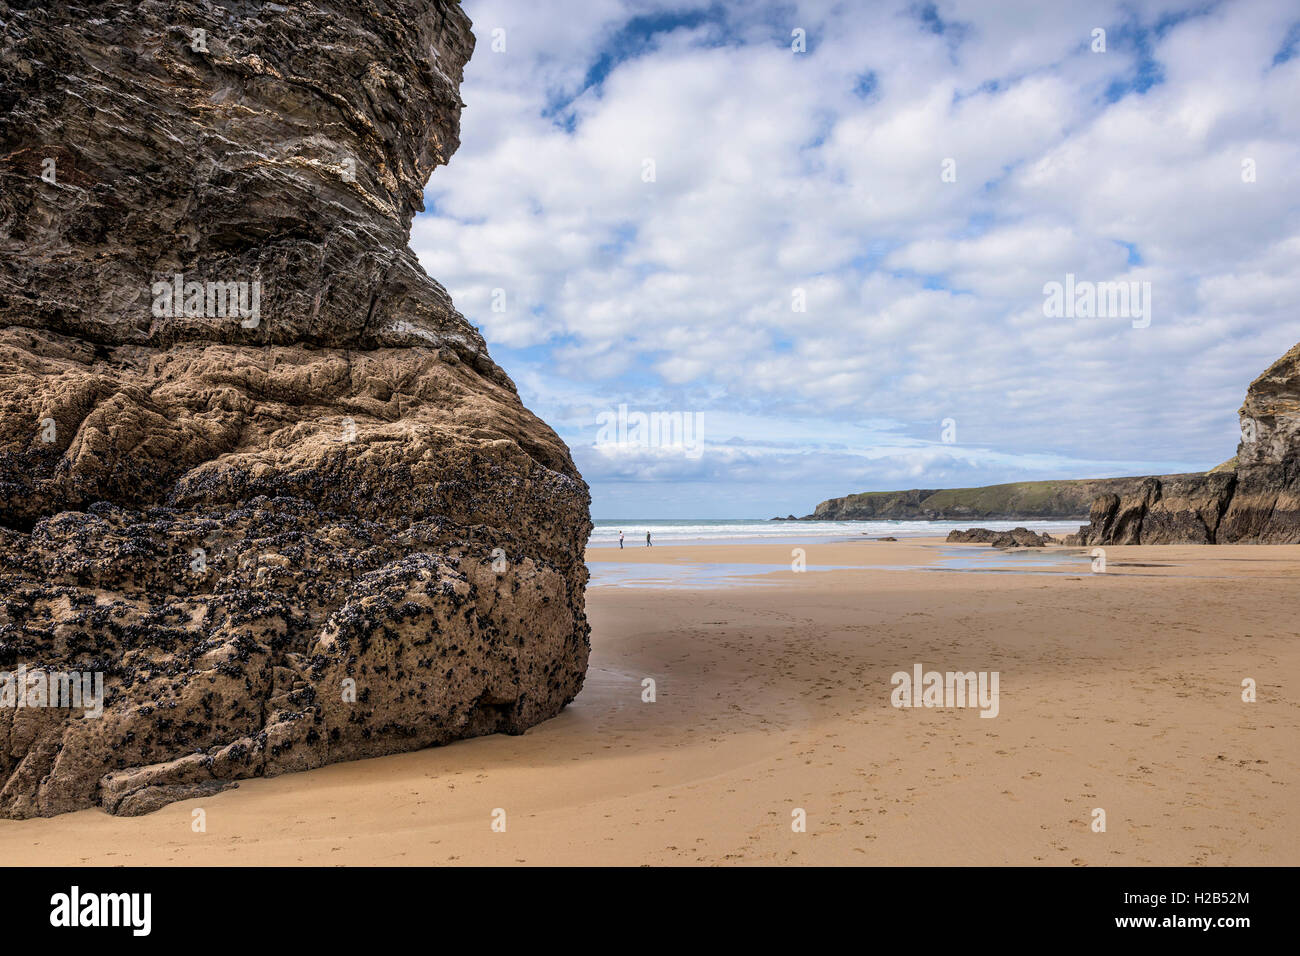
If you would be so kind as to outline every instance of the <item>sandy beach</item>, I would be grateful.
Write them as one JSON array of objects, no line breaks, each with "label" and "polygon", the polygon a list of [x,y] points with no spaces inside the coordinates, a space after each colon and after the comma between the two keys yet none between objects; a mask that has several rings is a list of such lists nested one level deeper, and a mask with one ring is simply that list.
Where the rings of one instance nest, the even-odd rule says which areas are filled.
[{"label": "sandy beach", "polygon": [[[1108,547],[1106,573],[1093,573],[1083,551],[1056,548],[999,557],[983,546],[946,546],[940,540],[864,541],[803,544],[807,571],[793,572],[790,543],[592,549],[588,604],[593,650],[585,689],[562,715],[517,737],[497,736],[274,778],[241,781],[239,788],[136,818],[116,818],[94,809],[51,818],[0,822],[0,854],[15,864],[879,864],[1216,865],[1300,863],[1297,787],[1300,782],[1300,644],[1296,643],[1300,546]],[[926,670],[999,672],[998,716],[983,719],[978,708],[897,708],[891,705],[891,675],[920,663]],[[1258,701],[1242,701],[1242,681],[1256,681]],[[1105,833],[1092,829],[1097,808],[1105,810]],[[806,832],[791,829],[798,810],[806,813]],[[643,701],[645,678],[654,680],[654,702]],[[202,810],[206,832],[195,832],[195,810]]]}]

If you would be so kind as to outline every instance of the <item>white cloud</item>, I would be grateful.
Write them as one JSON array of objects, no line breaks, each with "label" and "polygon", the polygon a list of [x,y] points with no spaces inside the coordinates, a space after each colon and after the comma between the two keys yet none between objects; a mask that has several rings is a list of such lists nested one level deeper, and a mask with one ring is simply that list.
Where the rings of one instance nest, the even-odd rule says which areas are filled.
[{"label": "white cloud", "polygon": [[[938,420],[953,416],[975,459],[948,446],[911,451],[888,470],[837,469],[811,439],[780,457],[717,452],[708,472],[722,501],[764,463],[775,483],[807,481],[806,511],[825,481],[845,481],[837,495],[889,480],[936,486],[956,479],[1002,480],[1215,464],[1235,449],[1235,410],[1249,381],[1294,342],[1295,256],[1300,244],[1300,58],[1272,63],[1293,16],[1282,4],[1238,1],[1189,15],[1166,3],[1102,5],[938,3],[934,11],[949,29],[936,34],[915,5],[745,4],[686,11],[675,5],[594,0],[586,4],[466,2],[480,41],[465,77],[461,151],[433,177],[411,240],[424,263],[486,337],[533,407],[550,420],[580,391],[598,408],[625,402],[746,416],[749,443],[780,421],[816,422],[819,436],[879,420],[923,443],[935,443]],[[1121,320],[1048,320],[1042,314],[1042,286],[1069,273],[1091,281],[1150,280],[1156,309],[1149,329]],[[575,447],[591,440],[593,421],[556,422]],[[808,30],[809,53],[790,53],[792,27]],[[490,28],[506,27],[507,53],[490,52]],[[1107,28],[1107,53],[1089,51],[1094,26]],[[506,311],[491,311],[493,289],[505,289]],[[1254,160],[1257,181],[1242,182],[1242,160]],[[940,179],[946,158],[956,160],[956,182]],[[606,474],[591,460],[598,503]],[[791,309],[796,288],[806,296],[806,312]],[[654,160],[655,181],[643,182],[644,159]]]}]

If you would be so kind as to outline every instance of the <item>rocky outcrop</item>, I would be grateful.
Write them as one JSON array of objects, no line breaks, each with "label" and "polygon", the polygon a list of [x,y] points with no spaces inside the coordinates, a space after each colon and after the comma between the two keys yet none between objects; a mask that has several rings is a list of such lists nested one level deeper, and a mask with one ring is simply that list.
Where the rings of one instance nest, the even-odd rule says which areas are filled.
[{"label": "rocky outcrop", "polygon": [[1205,474],[1146,479],[1129,495],[1102,495],[1092,505],[1089,524],[1081,528],[1074,541],[1082,545],[1131,544],[1300,543],[1300,345],[1295,346],[1252,383],[1240,411],[1242,437],[1233,469],[1220,466]]},{"label": "rocky outcrop", "polygon": [[[460,73],[474,46],[468,18],[446,0],[329,3],[0,3],[0,582],[0,714],[0,816],[48,815],[95,805],[123,815],[147,812],[175,799],[213,794],[243,777],[292,771],[500,731],[515,734],[559,712],[581,689],[590,645],[583,601],[589,494],[561,439],[522,406],[513,383],[406,246],[427,178],[458,146]],[[51,706],[59,675],[102,679],[102,714],[89,705]]]},{"label": "rocky outcrop", "polygon": [[1044,547],[1047,542],[1045,538],[1032,531],[1022,527],[1018,527],[1010,531],[997,534],[989,543],[995,548],[1034,547]]},{"label": "rocky outcrop", "polygon": [[995,548],[1032,547],[1042,547],[1056,541],[1049,535],[1036,533],[1024,527],[1018,527],[1008,531],[996,531],[984,528],[974,528],[964,531],[954,530],[949,533],[946,539],[947,543],[974,543],[989,544]]},{"label": "rocky outcrop", "polygon": [[1171,479],[1150,478],[1143,482],[1137,491],[1127,496],[1105,495],[1093,503],[1089,525],[1081,530],[1077,539],[1079,544],[1214,543],[1219,532],[1221,518],[1234,490],[1236,478],[1232,472],[1217,472]]},{"label": "rocky outcrop", "polygon": [[946,543],[971,543],[988,544],[1000,533],[986,528],[972,528],[964,531],[955,529],[949,532],[946,539]]}]

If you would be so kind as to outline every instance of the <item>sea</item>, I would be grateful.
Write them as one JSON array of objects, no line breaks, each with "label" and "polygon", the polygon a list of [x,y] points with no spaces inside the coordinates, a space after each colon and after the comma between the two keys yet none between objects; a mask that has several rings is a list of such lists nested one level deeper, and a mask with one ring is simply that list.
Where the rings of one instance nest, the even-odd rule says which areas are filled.
[{"label": "sea", "polygon": [[1024,519],[1008,521],[965,519],[954,521],[883,520],[843,521],[774,521],[763,519],[633,519],[611,520],[596,520],[587,546],[593,548],[618,547],[618,534],[623,531],[626,547],[644,546],[646,531],[650,532],[654,543],[682,545],[742,543],[748,541],[779,543],[815,540],[857,539],[863,536],[897,538],[946,536],[951,530],[984,527],[994,530],[1009,530],[1018,526],[1059,536],[1077,531],[1087,521],[1075,520],[1063,521]]}]

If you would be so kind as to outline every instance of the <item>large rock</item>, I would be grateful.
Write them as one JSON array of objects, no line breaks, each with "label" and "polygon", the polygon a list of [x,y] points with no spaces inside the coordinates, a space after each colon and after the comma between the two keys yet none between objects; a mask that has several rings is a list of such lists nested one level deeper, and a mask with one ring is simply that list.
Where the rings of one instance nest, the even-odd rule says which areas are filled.
[{"label": "large rock", "polygon": [[[500,731],[517,733],[559,712],[581,689],[590,645],[583,601],[589,494],[561,439],[522,406],[513,384],[405,244],[429,174],[457,148],[460,73],[474,46],[468,18],[445,0],[270,4],[56,2],[0,6],[0,671],[103,674],[103,715],[59,706],[0,707],[0,816],[47,815],[95,805],[126,815],[218,791],[241,777],[292,771]],[[248,283],[245,311],[232,314],[208,288],[175,313],[159,302],[177,274],[187,283]]]},{"label": "large rock", "polygon": [[[1098,529],[1098,533],[1106,538],[1109,544],[1138,544],[1142,520],[1149,506],[1159,497],[1160,483],[1158,479],[1148,478],[1143,481],[1131,492],[1123,495],[1107,494],[1099,496],[1092,505],[1090,516],[1091,527]],[[1098,543],[1085,536],[1081,528],[1081,544]]]},{"label": "large rock", "polygon": [[1046,538],[1024,527],[1018,527],[1009,531],[996,534],[989,542],[993,548],[1044,547],[1047,542]]},{"label": "large rock", "polygon": [[1094,500],[1089,524],[1081,528],[1076,540],[1083,545],[1137,544],[1300,543],[1300,345],[1295,346],[1252,383],[1240,411],[1242,438],[1233,468],[1222,466],[1204,474],[1147,479],[1137,493],[1122,497],[1107,495]]},{"label": "large rock", "polygon": [[1139,539],[1145,543],[1214,543],[1222,517],[1236,485],[1236,475],[1230,471],[1158,481],[1158,493],[1148,507],[1141,523]]},{"label": "large rock", "polygon": [[1238,471],[1235,491],[1221,521],[1221,531],[1218,540],[1223,542],[1286,543],[1300,543],[1300,461],[1292,459],[1270,465],[1255,465]]},{"label": "large rock", "polygon": [[1017,527],[1008,531],[995,531],[984,528],[972,528],[965,531],[956,530],[950,531],[946,539],[947,543],[989,543],[995,548],[1042,547],[1054,540],[1048,534],[1041,535],[1023,527]]},{"label": "large rock", "polygon": [[1242,441],[1238,447],[1237,487],[1223,516],[1220,540],[1255,541],[1262,543],[1300,543],[1300,347],[1298,343],[1251,384],[1240,412],[1242,427]]}]

